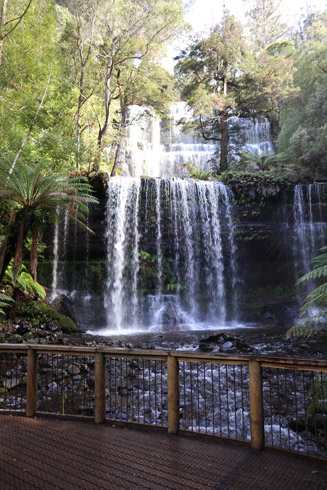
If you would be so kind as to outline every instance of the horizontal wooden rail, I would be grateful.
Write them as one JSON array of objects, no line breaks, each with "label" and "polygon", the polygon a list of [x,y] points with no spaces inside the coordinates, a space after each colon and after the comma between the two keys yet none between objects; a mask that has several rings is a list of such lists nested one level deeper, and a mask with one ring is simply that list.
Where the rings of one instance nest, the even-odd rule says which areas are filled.
[{"label": "horizontal wooden rail", "polygon": [[262,367],[276,367],[288,369],[297,369],[326,371],[327,367],[327,359],[318,359],[291,357],[274,357],[266,355],[240,355],[216,353],[206,353],[187,351],[175,351],[156,349],[134,349],[98,346],[73,346],[51,345],[29,344],[0,344],[0,352],[23,353],[27,353],[29,349],[36,351],[39,354],[53,354],[77,356],[95,356],[96,353],[103,353],[105,357],[109,357],[162,360],[167,360],[168,356],[175,357],[181,362],[202,362],[238,365],[247,365],[251,361],[258,361]]}]

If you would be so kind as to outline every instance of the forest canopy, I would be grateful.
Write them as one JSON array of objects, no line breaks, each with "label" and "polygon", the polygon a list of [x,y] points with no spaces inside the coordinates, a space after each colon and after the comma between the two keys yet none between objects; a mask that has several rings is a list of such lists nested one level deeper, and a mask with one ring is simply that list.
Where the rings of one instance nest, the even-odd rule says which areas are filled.
[{"label": "forest canopy", "polygon": [[[225,11],[220,23],[204,34],[192,34],[185,22],[183,2],[174,0],[127,1],[123,0],[38,0],[0,0],[0,164],[8,166],[21,162],[33,166],[41,162],[56,171],[61,170],[66,174],[76,169],[98,170],[103,165],[113,176],[118,170],[127,133],[129,105],[139,105],[164,119],[169,117],[169,107],[173,101],[184,100],[194,109],[193,130],[205,140],[220,141],[220,151],[215,170],[224,171],[230,164],[228,159],[229,119],[233,117],[250,118],[263,114],[270,119],[277,154],[283,153],[283,160],[274,159],[274,166],[265,169],[278,171],[285,167],[301,175],[326,176],[327,112],[326,84],[327,80],[327,11],[319,12],[309,11],[306,17],[302,16],[295,27],[285,24],[280,12],[281,1],[275,0],[246,2],[248,10],[243,23]],[[175,77],[164,68],[162,62],[170,43],[177,43],[187,33],[189,41],[181,49],[176,60]]]}]

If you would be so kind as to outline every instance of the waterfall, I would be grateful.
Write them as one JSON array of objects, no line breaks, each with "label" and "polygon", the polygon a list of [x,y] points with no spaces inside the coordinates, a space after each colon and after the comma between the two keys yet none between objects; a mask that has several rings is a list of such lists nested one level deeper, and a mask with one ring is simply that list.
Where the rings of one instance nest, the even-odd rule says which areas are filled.
[{"label": "waterfall", "polygon": [[[166,126],[148,109],[137,106],[130,106],[128,111],[127,144],[123,161],[122,170],[124,175],[136,177],[144,176],[155,177],[184,177],[189,174],[188,165],[208,171],[216,167],[219,159],[219,143],[203,141],[198,135],[181,131],[184,122],[192,121],[193,115],[185,102],[178,102],[171,105],[169,121]],[[275,150],[271,139],[270,124],[268,119],[264,117],[253,119],[242,119],[233,117],[228,120],[228,124],[230,136],[229,141],[229,161],[239,160],[238,152],[241,149],[260,155],[265,154],[274,154]]]},{"label": "waterfall", "polygon": [[[319,249],[326,244],[327,232],[327,224],[323,221],[322,212],[322,205],[324,194],[326,188],[325,184],[319,184],[301,185],[296,185],[294,191],[294,195],[293,214],[294,218],[293,241],[293,250],[295,273],[296,280],[297,279],[308,272],[312,269],[312,259],[319,253]],[[306,282],[306,295],[310,291],[312,285]]]},{"label": "waterfall", "polygon": [[[50,301],[54,301],[57,296],[59,291],[66,285],[65,270],[65,261],[66,259],[68,230],[69,226],[68,221],[68,210],[66,210],[63,217],[60,222],[56,222],[54,227],[53,246],[52,278],[51,291]],[[59,206],[56,208],[57,216],[61,214]]]},{"label": "waterfall", "polygon": [[108,196],[106,216],[107,258],[107,281],[104,302],[106,311],[107,325],[102,333],[110,331],[171,330],[198,328],[202,325],[223,326],[234,317],[236,308],[236,250],[232,218],[232,206],[229,190],[222,183],[187,179],[158,179],[110,178],[108,186]]},{"label": "waterfall", "polygon": [[254,119],[231,118],[228,122],[231,134],[230,141],[231,153],[235,158],[235,153],[240,148],[244,150],[258,155],[267,154],[275,154],[275,149],[272,140],[269,120],[265,117],[262,116]]},{"label": "waterfall", "polygon": [[107,269],[108,273],[107,286],[105,297],[105,305],[108,324],[112,325],[120,331],[127,323],[130,327],[137,323],[137,308],[138,302],[137,291],[138,269],[139,260],[138,253],[139,232],[138,225],[140,186],[141,180],[128,178],[126,179],[110,179],[108,187],[107,220]]},{"label": "waterfall", "polygon": [[[51,295],[50,300],[52,301],[56,298],[57,294],[58,276],[58,271],[59,249],[59,223],[57,222],[56,221],[54,229],[53,248],[53,255],[52,272],[52,276]],[[57,215],[58,213],[59,209],[57,207]]]}]

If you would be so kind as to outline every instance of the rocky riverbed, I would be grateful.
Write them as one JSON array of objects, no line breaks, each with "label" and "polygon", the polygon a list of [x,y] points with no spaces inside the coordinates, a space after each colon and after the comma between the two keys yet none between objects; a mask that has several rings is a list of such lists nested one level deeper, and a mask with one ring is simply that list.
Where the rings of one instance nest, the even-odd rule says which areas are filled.
[{"label": "rocky riverbed", "polygon": [[118,335],[104,336],[81,331],[74,333],[63,333],[59,326],[54,323],[34,327],[26,322],[22,322],[4,328],[1,333],[1,342],[12,343],[27,343],[92,346],[98,345],[118,347],[149,349],[187,350],[206,352],[233,354],[237,353],[246,354],[256,354],[311,358],[327,358],[327,334],[323,332],[311,338],[301,337],[285,338],[286,328],[267,325],[254,324],[229,330],[193,331],[156,333],[140,333],[132,335],[116,334]]},{"label": "rocky riverbed", "polygon": [[[83,332],[73,333],[63,333],[57,325],[51,323],[34,327],[22,321],[2,331],[2,341],[12,343],[25,343],[93,346],[98,345],[129,348],[181,350],[230,354],[262,354],[293,357],[326,358],[327,340],[324,335],[310,339],[285,339],[285,330],[256,325],[225,331],[199,331],[103,336]],[[180,372],[181,394],[180,406],[181,428],[194,431],[250,440],[248,387],[249,383],[247,370],[239,366],[218,366],[181,362]],[[321,455],[326,452],[325,409],[319,411],[320,385],[325,382],[321,374],[317,380],[313,374],[284,370],[280,373],[265,367],[263,371],[265,434],[267,444]],[[107,380],[106,391],[106,417],[112,420],[150,423],[156,425],[167,425],[167,367],[165,362],[153,360],[113,359],[107,358],[106,363]],[[38,410],[46,412],[94,416],[94,358],[87,356],[78,359],[68,355],[58,355],[39,354],[39,383]],[[25,355],[9,356],[1,356],[0,375],[0,408],[24,410],[26,401],[26,384],[27,360]],[[313,416],[310,411],[312,403],[316,404]]]}]

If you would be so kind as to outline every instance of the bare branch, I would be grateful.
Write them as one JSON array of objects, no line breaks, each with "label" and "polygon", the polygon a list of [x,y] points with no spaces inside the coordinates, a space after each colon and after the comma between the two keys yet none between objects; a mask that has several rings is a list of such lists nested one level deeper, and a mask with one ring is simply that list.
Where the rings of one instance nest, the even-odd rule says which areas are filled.
[{"label": "bare branch", "polygon": [[16,22],[16,24],[7,32],[3,35],[4,38],[8,36],[14,30],[15,30],[20,23],[27,12],[33,0],[29,0],[29,1],[23,13],[18,17],[9,21],[8,21],[4,24],[5,26],[13,22]]}]

